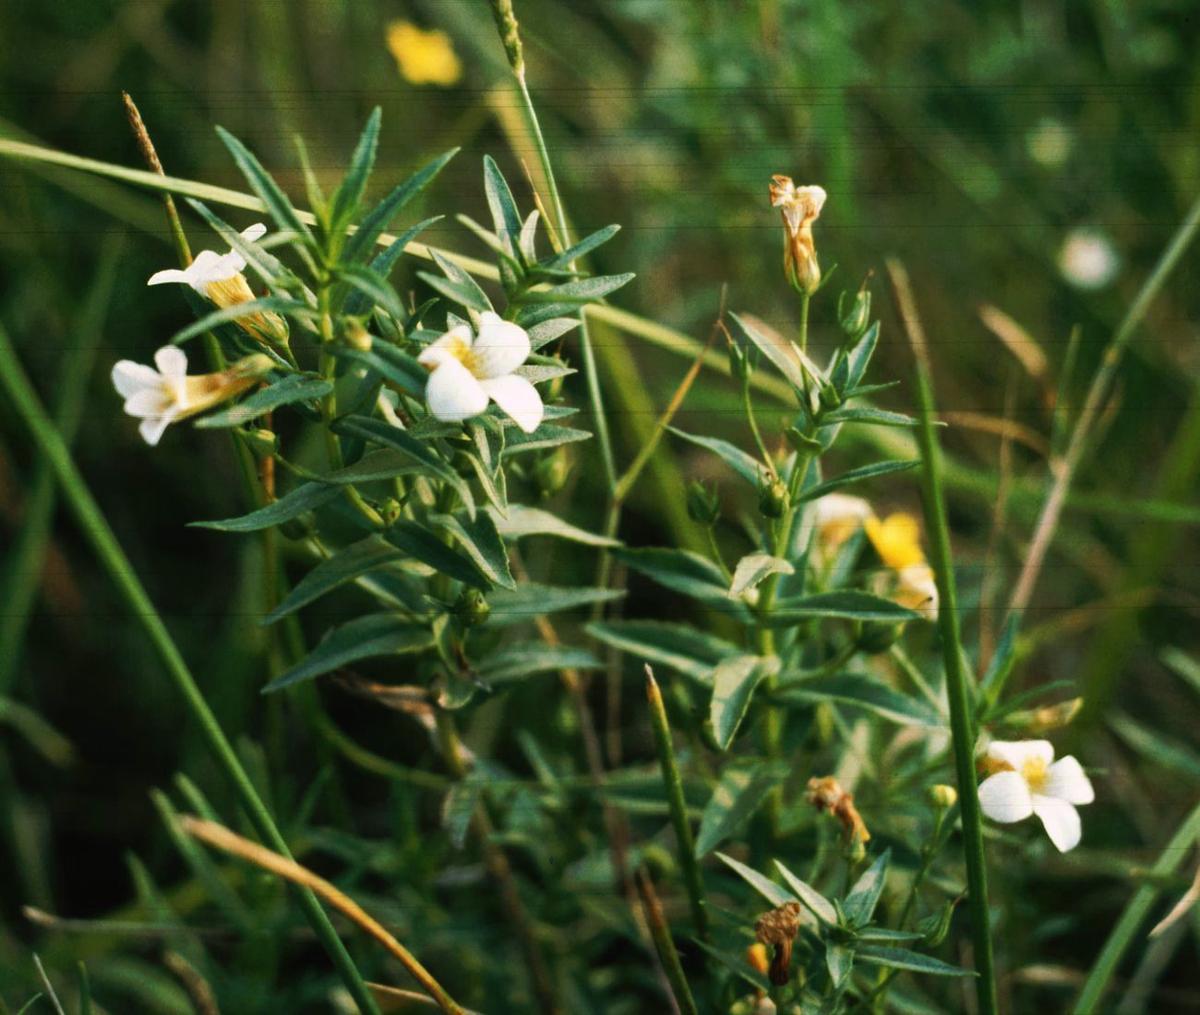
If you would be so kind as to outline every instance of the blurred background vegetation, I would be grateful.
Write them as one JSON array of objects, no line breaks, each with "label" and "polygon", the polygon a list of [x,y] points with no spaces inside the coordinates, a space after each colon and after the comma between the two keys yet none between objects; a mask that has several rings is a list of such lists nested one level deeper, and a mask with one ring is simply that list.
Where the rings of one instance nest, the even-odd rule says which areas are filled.
[{"label": "blurred background vegetation", "polygon": [[[730,304],[782,325],[791,312],[765,183],[773,172],[824,185],[831,195],[816,229],[823,264],[850,290],[892,254],[908,264],[929,333],[955,470],[951,508],[968,607],[1009,592],[1046,483],[1048,448],[1069,421],[1114,327],[1200,189],[1200,21],[1191,2],[841,4],[830,0],[523,0],[519,4],[532,85],[577,233],[618,221],[623,232],[597,256],[597,271],[638,273],[617,304],[703,339],[727,284]],[[173,259],[158,199],[135,189],[61,170],[3,161],[0,165],[0,317],[50,404],[83,377],[76,458],[227,728],[239,741],[287,827],[315,799],[304,833],[315,862],[341,871],[401,929],[416,924],[435,971],[506,995],[506,970],[482,963],[488,946],[509,949],[501,923],[475,927],[467,894],[477,875],[436,833],[439,793],[366,771],[286,701],[261,701],[260,562],[250,541],[183,527],[191,520],[239,514],[229,444],[181,427],[150,452],[121,413],[107,374],[116,358],[145,359],[182,324],[181,303],[143,285]],[[468,0],[280,0],[8,2],[0,7],[0,134],[141,168],[119,99],[124,88],[137,100],[169,174],[243,189],[212,124],[239,134],[300,201],[292,134],[304,134],[317,174],[333,180],[373,104],[385,112],[376,188],[382,190],[446,148],[464,148],[422,201],[421,214],[462,211],[485,220],[479,159],[491,152],[515,182],[532,162],[486,5]],[[995,879],[1029,921],[999,926],[1006,996],[1016,1011],[1061,1004],[1091,961],[1135,880],[1172,834],[1200,787],[1197,536],[1200,453],[1200,258],[1192,251],[1156,302],[1120,370],[1117,397],[1085,465],[1024,627],[1024,685],[1069,679],[1099,697],[1068,737],[1103,786],[1077,853],[1004,867]],[[5,553],[0,728],[0,998],[17,1009],[36,987],[31,950],[63,974],[82,958],[111,1010],[189,1011],[184,977],[163,965],[161,933],[30,921],[23,905],[66,919],[161,923],[199,910],[204,886],[170,842],[151,794],[184,771],[226,815],[230,804],[155,659],[68,517],[58,514],[42,562]],[[1185,920],[1182,931],[1121,969],[1154,1010],[1195,1010],[1200,923]],[[416,771],[440,768],[403,719],[327,689],[323,705],[358,744]],[[43,481],[20,422],[0,404],[0,547],[12,547]],[[663,484],[706,474],[711,461],[666,446],[633,499],[622,536],[638,543],[670,541],[687,522],[661,509]],[[462,64],[455,84],[414,86],[402,77],[385,41],[395,18],[446,31]],[[597,328],[596,342],[619,349],[661,410],[688,364],[638,337]],[[286,952],[288,1010],[322,1009],[332,983],[319,950],[301,940]],[[707,373],[680,414],[683,429],[740,432],[733,389]],[[279,1011],[280,997],[243,950],[226,975],[243,977],[238,1011]],[[875,378],[909,377],[910,355],[877,278],[885,325]],[[597,476],[588,468],[572,476],[573,521],[598,528]],[[570,722],[536,694],[509,698],[509,714],[540,715],[570,748]],[[477,241],[450,216],[423,238],[456,251],[479,254]],[[620,453],[628,461],[651,414],[616,419]],[[651,757],[643,718],[623,715],[633,757]],[[815,347],[827,350],[835,332],[830,300],[813,318]],[[915,507],[915,483],[890,484],[881,507]],[[1087,240],[1094,278],[1063,252],[1071,237]],[[593,565],[561,555],[552,563],[561,584]],[[662,608],[634,581],[630,613]],[[634,983],[615,1012],[650,1003]],[[482,745],[503,717],[494,713],[473,730]],[[885,396],[896,408],[912,408],[907,384]],[[612,955],[575,954],[602,968]],[[214,930],[218,955],[235,950]]]}]

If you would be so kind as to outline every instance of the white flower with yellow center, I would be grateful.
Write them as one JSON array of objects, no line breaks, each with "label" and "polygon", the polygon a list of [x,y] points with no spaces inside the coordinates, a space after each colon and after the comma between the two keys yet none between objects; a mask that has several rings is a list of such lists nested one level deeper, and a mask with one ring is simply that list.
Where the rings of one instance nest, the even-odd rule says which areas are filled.
[{"label": "white flower with yellow center", "polygon": [[544,408],[541,397],[530,381],[514,373],[531,354],[530,338],[524,329],[488,310],[480,315],[478,335],[473,337],[469,325],[461,324],[451,329],[421,352],[417,361],[431,371],[425,394],[430,412],[436,419],[447,422],[458,422],[480,415],[492,400],[526,433],[533,433],[542,421]]},{"label": "white flower with yellow center", "polygon": [[1019,822],[1036,813],[1050,838],[1060,852],[1069,851],[1079,843],[1081,836],[1081,822],[1076,806],[1091,803],[1095,797],[1092,785],[1076,758],[1070,755],[1055,762],[1053,745],[1045,740],[1025,741],[992,741],[987,748],[985,762],[993,773],[979,786],[979,800],[982,811],[988,818],[1001,823]]},{"label": "white flower with yellow center", "polygon": [[149,445],[156,446],[168,424],[192,416],[233,397],[250,387],[274,365],[266,355],[251,355],[221,372],[192,376],[187,376],[187,355],[176,346],[166,346],[157,351],[154,357],[156,368],[124,359],[114,365],[111,376],[116,391],[125,399],[124,412],[141,420],[139,431]]}]

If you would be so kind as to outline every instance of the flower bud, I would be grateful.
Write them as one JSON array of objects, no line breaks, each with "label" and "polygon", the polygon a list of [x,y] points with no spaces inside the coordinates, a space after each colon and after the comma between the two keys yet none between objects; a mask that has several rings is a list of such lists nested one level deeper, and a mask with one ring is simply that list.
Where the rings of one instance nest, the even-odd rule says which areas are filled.
[{"label": "flower bud", "polygon": [[744,381],[750,369],[747,357],[746,351],[735,342],[731,341],[726,345],[731,377],[738,382]]},{"label": "flower bud", "polygon": [[843,300],[839,299],[839,319],[840,326],[849,340],[856,340],[864,333],[870,322],[871,294],[865,285],[851,298],[843,308]]},{"label": "flower bud", "polygon": [[473,588],[468,588],[463,590],[454,606],[454,612],[460,622],[467,627],[477,626],[485,622],[490,614],[490,606],[482,592]]},{"label": "flower bud", "polygon": [[273,431],[263,428],[250,430],[240,429],[234,431],[257,459],[264,459],[272,457],[277,451],[279,444],[278,437]]},{"label": "flower bud", "polygon": [[931,806],[940,810],[947,810],[954,806],[959,798],[956,788],[947,784],[938,784],[929,788],[927,795]]},{"label": "flower bud", "polygon": [[719,499],[715,490],[711,490],[699,481],[694,481],[688,485],[686,496],[687,511],[690,518],[694,521],[707,526],[715,525],[720,517],[720,508]]},{"label": "flower bud", "polygon": [[1005,721],[1005,725],[1019,729],[1031,735],[1038,736],[1070,724],[1083,706],[1083,697],[1077,697],[1059,703],[1030,710],[1023,710],[1012,713]]},{"label": "flower bud", "polygon": [[565,486],[571,470],[571,463],[566,447],[560,445],[538,461],[535,470],[534,478],[540,495],[544,498],[550,498],[562,490]]},{"label": "flower bud", "polygon": [[769,967],[769,956],[766,946],[760,942],[756,942],[747,948],[745,957],[748,964],[756,971],[765,976]]},{"label": "flower bud", "polygon": [[788,486],[777,476],[769,479],[762,483],[759,492],[759,510],[767,518],[779,518],[783,516],[787,509],[789,502]]},{"label": "flower bud", "polygon": [[904,627],[903,623],[893,623],[878,621],[867,621],[862,624],[856,644],[858,649],[870,655],[876,655],[887,651],[896,643],[903,631]]},{"label": "flower bud", "polygon": [[[271,311],[259,311],[236,319],[232,322],[256,340],[286,347],[289,340],[289,328],[285,317]],[[224,309],[254,300],[255,296],[245,276],[239,272],[228,278],[209,281],[205,288],[206,295],[218,308]]]},{"label": "flower bud", "polygon": [[361,322],[351,317],[347,322],[343,330],[343,339],[348,346],[359,351],[366,352],[371,350],[373,339],[371,335]]},{"label": "flower bud", "polygon": [[385,525],[389,527],[399,520],[402,509],[401,505],[397,499],[393,497],[388,497],[378,508],[379,513]]}]

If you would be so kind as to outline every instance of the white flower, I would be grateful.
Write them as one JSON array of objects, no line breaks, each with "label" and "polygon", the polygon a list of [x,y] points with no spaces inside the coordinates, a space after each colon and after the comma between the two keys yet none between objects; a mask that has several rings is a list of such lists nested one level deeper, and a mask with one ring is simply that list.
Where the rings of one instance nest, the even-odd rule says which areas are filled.
[{"label": "white flower", "polygon": [[530,381],[513,372],[527,360],[531,350],[529,336],[523,329],[488,310],[480,315],[479,333],[475,338],[465,323],[452,328],[420,353],[417,360],[431,372],[426,388],[426,401],[433,416],[441,421],[454,422],[465,420],[483,413],[492,400],[527,433],[532,433],[541,423],[544,411],[541,397]]},{"label": "white flower", "polygon": [[873,511],[869,503],[864,499],[839,493],[831,493],[817,499],[814,504],[813,522],[820,542],[825,549],[834,549],[842,544],[860,528],[866,519],[873,516]]},{"label": "white flower", "polygon": [[[156,272],[146,283],[151,286],[167,283],[179,283],[188,285],[198,294],[219,303],[210,290],[210,286],[234,279],[246,268],[245,259],[233,249],[222,255],[210,250],[201,250],[186,269],[167,269]],[[258,241],[268,231],[264,223],[255,223],[240,234],[248,242]]]},{"label": "white flower", "polygon": [[939,596],[934,573],[926,563],[917,563],[900,568],[897,572],[897,584],[894,597],[899,604],[920,613],[927,620],[935,622],[938,616]]},{"label": "white flower", "polygon": [[1058,261],[1060,270],[1066,280],[1078,288],[1092,290],[1102,288],[1114,279],[1120,268],[1120,259],[1110,240],[1103,233],[1090,229],[1076,229],[1068,235],[1060,252]]},{"label": "white flower", "polygon": [[1061,853],[1068,851],[1080,843],[1081,825],[1076,806],[1094,801],[1094,790],[1078,761],[1071,755],[1054,762],[1054,747],[1046,740],[1027,741],[992,741],[987,748],[986,762],[993,772],[979,787],[979,800],[983,813],[992,820],[1003,823],[1018,822],[1034,814],[1040,818],[1050,839]]},{"label": "white flower", "polygon": [[168,424],[193,415],[235,396],[254,384],[256,380],[272,368],[272,361],[264,355],[248,356],[225,371],[188,377],[186,354],[176,346],[166,346],[156,352],[154,358],[157,369],[128,360],[122,360],[114,365],[111,376],[115,389],[125,400],[124,409],[127,414],[142,419],[138,430],[149,445],[156,446]]}]

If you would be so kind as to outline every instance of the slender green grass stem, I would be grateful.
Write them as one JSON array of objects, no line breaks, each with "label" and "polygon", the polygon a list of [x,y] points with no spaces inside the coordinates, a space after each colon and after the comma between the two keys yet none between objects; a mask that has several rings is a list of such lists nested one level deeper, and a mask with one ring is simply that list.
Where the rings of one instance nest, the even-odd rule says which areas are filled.
[{"label": "slender green grass stem", "polygon": [[683,1015],[698,1015],[698,1011],[685,974],[664,913],[653,884],[644,870],[638,869],[636,878],[638,890],[641,897],[643,911],[657,952],[676,1002]]},{"label": "slender green grass stem", "polygon": [[[258,834],[277,852],[290,857],[287,844],[221,728],[178,649],[74,463],[67,448],[24,372],[6,331],[0,327],[0,383],[54,473],[65,498],[82,531],[158,653],[193,720],[197,723],[212,757],[228,779]],[[375,1015],[379,1011],[357,968],[316,897],[306,889],[297,892],[302,909],[350,993],[362,1011]]]},{"label": "slender green grass stem", "polygon": [[938,620],[944,659],[956,774],[960,801],[964,857],[967,871],[968,895],[977,977],[976,985],[979,1009],[983,1015],[996,1015],[998,1003],[988,899],[986,863],[981,816],[974,765],[975,734],[971,713],[966,671],[961,646],[958,601],[942,482],[940,452],[934,429],[936,411],[926,345],[905,270],[898,262],[887,262],[899,310],[913,348],[920,424],[917,433],[923,464],[923,507],[940,601]]},{"label": "slender green grass stem", "polygon": [[1075,1015],[1088,1015],[1096,1011],[1112,977],[1126,950],[1133,941],[1150,909],[1160,894],[1162,880],[1176,871],[1200,836],[1200,804],[1197,804],[1184,820],[1151,869],[1145,881],[1131,899],[1105,943],[1088,976],[1072,1010]]},{"label": "slender green grass stem", "polygon": [[646,666],[646,691],[652,727],[667,795],[680,865],[683,872],[693,921],[698,935],[703,940],[708,940],[708,921],[704,889],[696,857],[693,836],[687,816],[682,780],[676,761],[669,723],[660,689],[649,666]]}]

